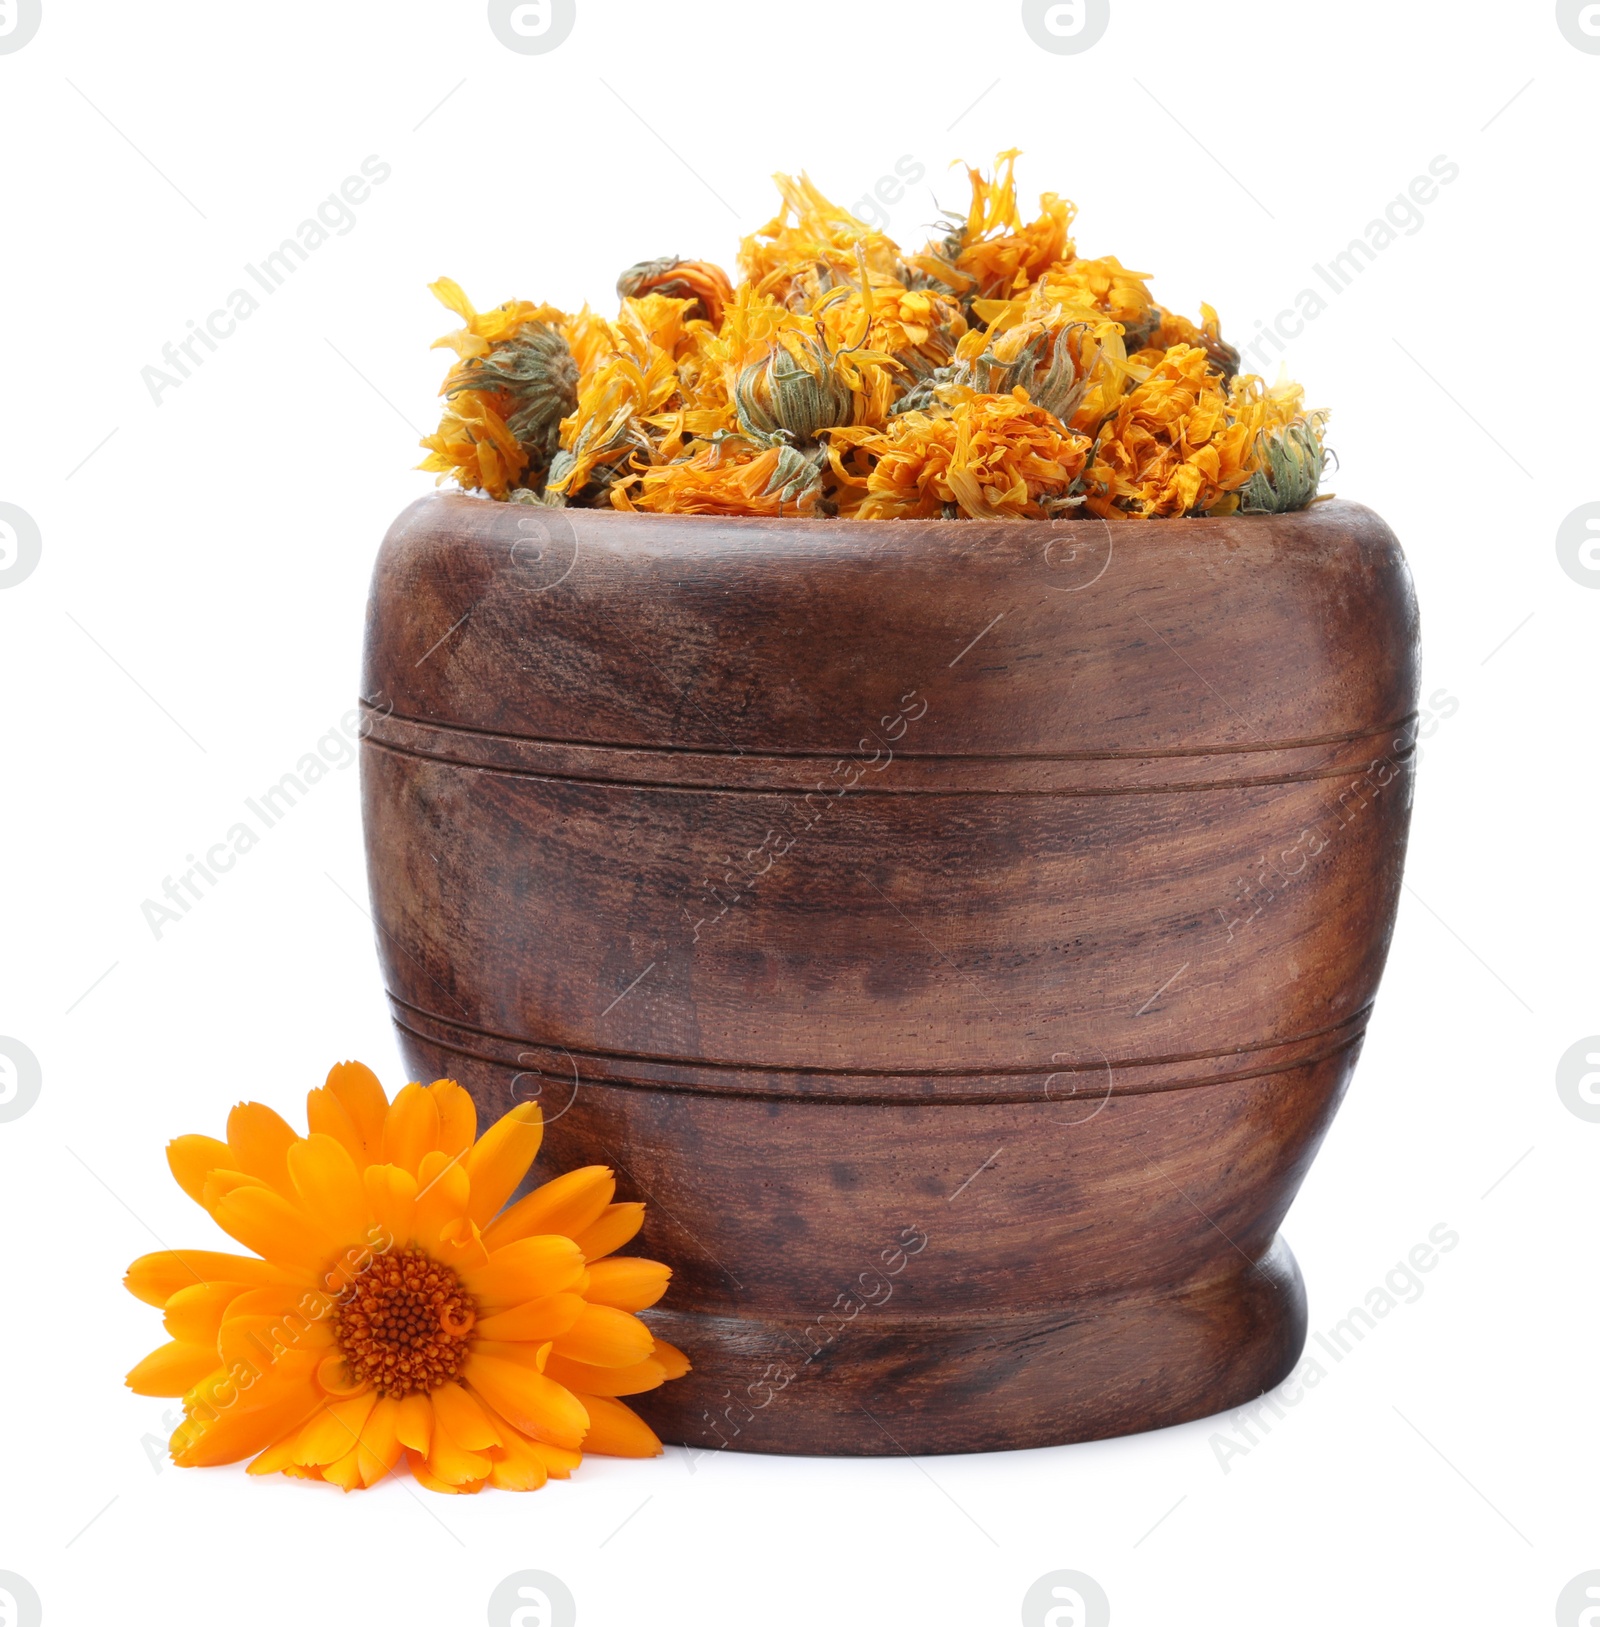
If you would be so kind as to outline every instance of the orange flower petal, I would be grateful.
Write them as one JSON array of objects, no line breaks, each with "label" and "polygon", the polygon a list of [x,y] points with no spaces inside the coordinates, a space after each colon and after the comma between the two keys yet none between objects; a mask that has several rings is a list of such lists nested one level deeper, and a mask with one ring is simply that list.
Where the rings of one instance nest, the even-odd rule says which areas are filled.
[{"label": "orange flower petal", "polygon": [[377,1403],[377,1395],[369,1390],[363,1394],[342,1400],[327,1402],[302,1428],[295,1443],[293,1461],[304,1466],[324,1466],[332,1464],[352,1452],[359,1442],[362,1428]]},{"label": "orange flower petal", "polygon": [[485,1229],[484,1240],[491,1250],[525,1237],[551,1233],[574,1236],[597,1221],[611,1201],[616,1188],[612,1170],[596,1164],[575,1170],[544,1184],[514,1204]]},{"label": "orange flower petal", "polygon": [[618,1396],[642,1393],[659,1387],[667,1378],[666,1368],[652,1357],[627,1366],[609,1367],[578,1362],[552,1353],[546,1363],[545,1374],[572,1391],[583,1395]]},{"label": "orange flower petal", "polygon": [[473,1451],[483,1451],[501,1446],[502,1436],[479,1401],[459,1383],[451,1382],[440,1386],[430,1393],[436,1429],[443,1429],[457,1446]]},{"label": "orange flower petal", "polygon": [[536,1103],[520,1103],[500,1119],[473,1145],[464,1162],[472,1187],[469,1215],[478,1226],[486,1228],[525,1177],[540,1147],[543,1131],[541,1110]]},{"label": "orange flower petal", "polygon": [[633,1239],[643,1224],[645,1207],[643,1203],[611,1204],[596,1222],[577,1236],[575,1241],[587,1260],[593,1261],[609,1254]]},{"label": "orange flower petal", "polygon": [[263,1390],[259,1400],[246,1393],[229,1405],[201,1402],[207,1411],[188,1417],[171,1438],[173,1461],[182,1467],[202,1467],[231,1462],[262,1452],[314,1412],[321,1402],[306,1375]]},{"label": "orange flower petal", "polygon": [[590,1420],[590,1429],[584,1440],[584,1451],[601,1455],[640,1458],[662,1455],[663,1446],[653,1430],[627,1406],[614,1399],[590,1395],[583,1398]]},{"label": "orange flower petal", "polygon": [[185,1135],[177,1138],[168,1145],[166,1152],[169,1167],[181,1188],[196,1202],[206,1207],[204,1192],[206,1181],[214,1169],[231,1167],[232,1153],[227,1143],[203,1135]]},{"label": "orange flower petal", "polygon": [[437,1147],[440,1123],[437,1105],[425,1087],[412,1083],[403,1088],[388,1109],[382,1135],[382,1159],[416,1175],[425,1156]]},{"label": "orange flower petal", "polygon": [[356,1489],[362,1484],[360,1465],[360,1449],[359,1445],[340,1458],[320,1469],[320,1477],[327,1482],[338,1486],[347,1493]]},{"label": "orange flower petal", "polygon": [[654,1341],[649,1328],[630,1313],[602,1305],[588,1304],[569,1331],[554,1339],[553,1353],[569,1360],[607,1368],[625,1368],[643,1361],[651,1355]]},{"label": "orange flower petal", "polygon": [[293,1457],[295,1442],[299,1432],[297,1428],[252,1459],[245,1472],[254,1475],[263,1475],[288,1471],[295,1467]]},{"label": "orange flower petal", "polygon": [[441,1079],[427,1087],[438,1110],[440,1119],[439,1148],[453,1157],[468,1152],[476,1137],[476,1109],[470,1094],[454,1080]]},{"label": "orange flower petal", "polygon": [[311,1222],[303,1212],[278,1193],[259,1186],[245,1186],[218,1201],[212,1214],[220,1227],[239,1242],[280,1268],[315,1275],[323,1268],[331,1251],[327,1240],[321,1230]]},{"label": "orange flower petal", "polygon": [[399,1461],[404,1449],[397,1435],[401,1403],[396,1398],[381,1398],[374,1408],[361,1432],[361,1441],[357,1453],[357,1464],[362,1484],[369,1488],[390,1473]]},{"label": "orange flower petal", "polygon": [[515,1491],[528,1491],[541,1489],[549,1477],[548,1468],[536,1445],[508,1425],[503,1429],[504,1445],[490,1472],[489,1483],[499,1489]]},{"label": "orange flower petal", "polygon": [[360,1173],[348,1149],[333,1137],[319,1132],[293,1145],[287,1153],[287,1167],[294,1193],[309,1222],[325,1235],[332,1248],[354,1244],[363,1239],[369,1223],[368,1204]]},{"label": "orange flower petal", "polygon": [[370,1158],[375,1158],[380,1145],[389,1104],[386,1093],[372,1070],[359,1062],[350,1061],[337,1064],[329,1071],[324,1087],[341,1103],[362,1137]]},{"label": "orange flower petal", "polygon": [[364,1173],[364,1184],[375,1227],[381,1235],[383,1247],[403,1247],[410,1242],[413,1230],[417,1189],[416,1178],[409,1172],[388,1163],[370,1166]]},{"label": "orange flower petal", "polygon": [[241,1103],[233,1108],[228,1118],[228,1143],[233,1167],[266,1183],[284,1196],[292,1199],[294,1192],[286,1162],[288,1150],[299,1138],[291,1126],[275,1111],[261,1103]]},{"label": "orange flower petal", "polygon": [[403,1445],[411,1450],[425,1455],[430,1445],[433,1427],[434,1415],[432,1404],[427,1395],[413,1392],[401,1399],[396,1424],[396,1435]]},{"label": "orange flower petal", "polygon": [[691,1364],[687,1356],[678,1348],[665,1340],[656,1337],[651,1359],[663,1367],[668,1381],[681,1377],[691,1369]]},{"label": "orange flower petal", "polygon": [[462,1374],[472,1389],[515,1427],[536,1439],[571,1449],[579,1449],[588,1426],[588,1415],[582,1403],[566,1388],[527,1366],[485,1356],[475,1349]]},{"label": "orange flower petal", "polygon": [[166,1303],[163,1323],[173,1340],[214,1347],[224,1315],[230,1303],[244,1291],[239,1284],[227,1283],[202,1284],[192,1283],[173,1294]]},{"label": "orange flower petal", "polygon": [[480,1490],[485,1481],[453,1484],[441,1479],[431,1472],[422,1454],[407,1450],[407,1462],[412,1474],[418,1483],[426,1489],[443,1494],[466,1495],[474,1494]]},{"label": "orange flower petal", "polygon": [[658,1262],[641,1258],[624,1257],[593,1261],[589,1267],[589,1284],[583,1295],[592,1304],[605,1305],[628,1311],[638,1311],[655,1304],[665,1292],[671,1276],[671,1268]]},{"label": "orange flower petal", "polygon": [[493,1252],[484,1266],[463,1274],[464,1284],[477,1301],[482,1314],[489,1315],[572,1288],[584,1274],[583,1254],[571,1239],[552,1235],[525,1238]]},{"label": "orange flower petal", "polygon": [[548,1341],[569,1331],[585,1309],[585,1298],[576,1293],[557,1293],[512,1308],[480,1321],[475,1328],[479,1337],[493,1341]]},{"label": "orange flower petal", "polygon": [[260,1259],[205,1250],[163,1250],[140,1257],[129,1267],[124,1283],[131,1293],[146,1303],[161,1307],[175,1292],[198,1283],[227,1282],[245,1285],[256,1285],[291,1281],[286,1273]]},{"label": "orange flower petal", "polygon": [[215,1344],[201,1345],[173,1340],[147,1355],[128,1374],[124,1382],[134,1393],[147,1396],[170,1397],[182,1396],[197,1384],[218,1370],[219,1360]]}]

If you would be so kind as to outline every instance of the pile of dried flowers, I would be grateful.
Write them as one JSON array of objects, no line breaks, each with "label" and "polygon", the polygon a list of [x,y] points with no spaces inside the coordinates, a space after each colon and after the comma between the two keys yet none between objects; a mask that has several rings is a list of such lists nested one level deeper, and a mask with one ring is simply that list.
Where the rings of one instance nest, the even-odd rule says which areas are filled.
[{"label": "pile of dried flowers", "polygon": [[615,320],[517,300],[480,314],[448,278],[432,289],[466,324],[440,341],[459,357],[440,390],[447,405],[422,467],[500,500],[655,512],[877,518],[1190,516],[1298,510],[1314,500],[1323,468],[1322,414],[1305,412],[1300,386],[1244,374],[1209,305],[1199,327],[1153,301],[1143,274],[1110,257],[1081,259],[1069,234],[1075,206],[1047,192],[1033,221],[1020,218],[1011,151],[1000,155],[992,177],[970,169],[971,203],[965,217],[947,215],[948,233],[915,254],[831,202],[805,177],[777,176],[783,210],[741,243],[737,288],[716,264],[667,258],[636,264],[618,279],[621,308]]}]

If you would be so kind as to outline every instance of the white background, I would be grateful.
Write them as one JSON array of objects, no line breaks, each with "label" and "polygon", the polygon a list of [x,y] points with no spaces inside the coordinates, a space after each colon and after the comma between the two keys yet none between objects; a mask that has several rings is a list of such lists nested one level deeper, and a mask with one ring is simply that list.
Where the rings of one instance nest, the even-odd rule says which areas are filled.
[{"label": "white background", "polygon": [[[1561,1105],[1556,1060],[1600,1024],[1593,946],[1594,657],[1600,598],[1561,572],[1553,543],[1562,517],[1600,495],[1594,385],[1598,57],[1567,44],[1548,4],[1115,0],[1106,37],[1084,56],[1048,55],[1024,34],[1015,5],[873,0],[712,7],[581,0],[572,37],[550,56],[510,53],[474,3],[134,5],[46,0],[38,37],[0,62],[0,499],[28,510],[44,537],[39,569],[0,596],[5,784],[1,1026],[40,1057],[42,1097],[0,1133],[0,1566],[30,1579],[51,1622],[481,1621],[493,1585],[525,1566],[561,1576],[586,1623],[1016,1622],[1024,1590],[1048,1569],[1085,1570],[1106,1589],[1117,1625],[1547,1620],[1569,1579],[1600,1564],[1594,1219],[1600,1131]],[[424,285],[449,273],[484,307],[510,296],[607,305],[620,267],[665,252],[733,261],[737,237],[773,213],[772,170],[802,168],[847,205],[908,155],[928,171],[890,223],[906,243],[965,186],[945,165],[1020,145],[1025,205],[1046,187],[1077,200],[1079,249],[1156,273],[1156,296],[1191,315],[1206,298],[1246,342],[1439,154],[1461,175],[1289,349],[1288,367],[1331,412],[1337,491],[1378,509],[1406,545],[1424,611],[1425,697],[1435,697],[1394,953],[1354,1088],[1285,1227],[1309,1281],[1313,1329],[1333,1324],[1441,1221],[1460,1233],[1455,1252],[1255,1448],[1218,1466],[1215,1420],[1092,1446],[931,1460],[599,1459],[533,1497],[433,1498],[399,1482],[360,1496],[227,1470],[158,1471],[145,1447],[167,1404],[129,1396],[120,1376],[158,1337],[158,1317],[117,1285],[132,1256],[216,1235],[166,1174],[163,1143],[255,1097],[296,1118],[331,1060],[358,1055],[401,1082],[367,922],[356,771],[335,772],[159,942],[139,908],[332,728],[354,699],[367,573],[387,521],[429,483],[412,469],[444,361],[427,344],[453,323]],[[393,176],[190,380],[154,404],[139,375],[374,153]]]}]

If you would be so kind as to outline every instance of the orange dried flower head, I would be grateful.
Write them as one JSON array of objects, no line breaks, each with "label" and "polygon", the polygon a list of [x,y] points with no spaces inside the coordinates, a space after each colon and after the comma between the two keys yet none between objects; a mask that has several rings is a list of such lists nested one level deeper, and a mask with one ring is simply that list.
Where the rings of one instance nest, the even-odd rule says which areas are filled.
[{"label": "orange dried flower head", "polygon": [[823,491],[819,461],[781,442],[759,450],[751,443],[736,437],[717,441],[678,461],[648,468],[613,487],[610,498],[616,508],[663,512],[780,517],[784,515],[806,516],[815,512]]},{"label": "orange dried flower head", "polygon": [[430,451],[419,468],[439,475],[440,483],[450,477],[467,490],[482,490],[494,498],[505,500],[527,467],[528,456],[506,423],[503,413],[514,410],[510,397],[469,390],[455,398],[442,415],[439,429],[420,443]]},{"label": "orange dried flower head", "polygon": [[[860,519],[936,518],[957,513],[970,518],[1048,518],[1070,510],[1074,485],[1085,466],[1091,443],[1019,392],[1013,396],[967,393],[946,412],[910,412],[894,418],[887,429],[836,432],[830,444],[836,474],[850,498],[841,500],[840,510]],[[867,455],[867,472],[861,473],[860,454]]]},{"label": "orange dried flower head", "polygon": [[1091,507],[1106,513],[1113,505],[1137,516],[1168,517],[1204,512],[1246,484],[1252,472],[1250,456],[1259,427],[1241,415],[1228,388],[1202,348],[1181,343],[1169,350],[1147,377],[1122,399],[1101,432],[1093,477],[1099,488]]},{"label": "orange dried flower head", "polygon": [[655,293],[692,301],[696,309],[695,314],[715,328],[721,324],[723,311],[734,295],[727,274],[720,267],[705,261],[688,261],[669,256],[637,263],[622,273],[617,282],[618,296],[625,298]]},{"label": "orange dried flower head", "polygon": [[687,1361],[636,1317],[665,1291],[669,1270],[650,1260],[615,1257],[641,1226],[643,1204],[615,1202],[612,1172],[599,1166],[572,1171],[508,1205],[540,1147],[540,1109],[522,1104],[478,1137],[473,1100],[453,1081],[406,1085],[391,1102],[367,1068],[347,1062],[309,1095],[307,1136],[261,1104],[242,1104],[229,1115],[226,1141],[187,1135],[170,1144],[167,1157],[178,1182],[249,1255],[170,1249],[135,1260],[125,1280],[134,1295],[163,1311],[169,1340],[133,1368],[127,1383],[138,1395],[182,1397],[184,1419],[170,1439],[174,1462],[189,1468],[251,1460],[250,1472],[333,1482],[348,1491],[373,1485],[405,1463],[431,1491],[530,1490],[571,1473],[586,1452],[646,1457],[662,1450],[651,1429],[618,1398],[648,1390],[687,1370]]}]

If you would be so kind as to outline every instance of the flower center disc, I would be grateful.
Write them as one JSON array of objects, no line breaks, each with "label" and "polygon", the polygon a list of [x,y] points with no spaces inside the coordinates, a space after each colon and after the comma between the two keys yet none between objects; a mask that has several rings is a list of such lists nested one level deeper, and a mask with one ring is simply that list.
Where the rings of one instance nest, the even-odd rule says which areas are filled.
[{"label": "flower center disc", "polygon": [[397,1397],[433,1391],[457,1377],[466,1362],[477,1309],[455,1272],[419,1249],[411,1248],[378,1256],[340,1295],[334,1317],[335,1336],[353,1374],[370,1381],[381,1397]]}]

